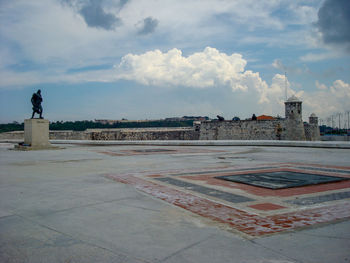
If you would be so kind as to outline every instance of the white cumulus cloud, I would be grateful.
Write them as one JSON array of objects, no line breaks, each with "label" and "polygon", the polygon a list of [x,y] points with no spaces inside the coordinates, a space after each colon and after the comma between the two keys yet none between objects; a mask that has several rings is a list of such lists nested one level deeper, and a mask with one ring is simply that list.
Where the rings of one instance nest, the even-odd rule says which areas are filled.
[{"label": "white cumulus cloud", "polygon": [[179,87],[203,89],[204,88],[229,88],[234,92],[240,91],[245,93],[250,99],[254,100],[255,105],[264,112],[270,114],[281,114],[284,106],[285,96],[285,89],[287,88],[288,97],[294,95],[301,98],[305,92],[301,90],[297,92],[291,88],[291,85],[284,75],[278,74],[274,76],[270,86],[265,80],[261,78],[260,73],[245,69],[247,62],[241,54],[235,53],[230,55],[220,52],[216,48],[207,47],[201,52],[194,53],[186,57],[182,54],[181,50],[175,48],[163,53],[161,50],[149,51],[141,55],[129,54],[125,55],[121,60],[120,64],[115,66],[117,73],[116,78],[135,81],[144,85],[164,87]]},{"label": "white cumulus cloud", "polygon": [[265,113],[273,115],[283,115],[284,105],[285,100],[293,95],[299,98],[302,98],[304,94],[304,90],[297,91],[293,89],[291,84],[288,80],[288,78],[284,75],[279,74],[275,74],[272,80],[271,85],[267,85],[263,80],[261,85],[256,85],[257,91],[258,89],[259,95],[258,102]]},{"label": "white cumulus cloud", "polygon": [[295,95],[301,97],[304,91],[297,92],[292,89],[290,84],[284,75],[276,74],[273,78],[270,86],[260,76],[259,72],[254,72],[250,70],[245,70],[247,62],[241,54],[235,53],[230,55],[220,52],[216,48],[207,47],[203,51],[192,54],[187,57],[183,56],[181,50],[175,48],[163,53],[159,50],[151,51],[139,55],[129,54],[123,57],[120,64],[116,66],[117,72],[117,78],[131,80],[150,86],[171,87],[208,88],[230,87],[233,92],[240,91],[244,91],[256,98],[256,102],[270,108],[274,105],[281,108],[285,99],[285,89],[286,87],[288,96]]},{"label": "white cumulus cloud", "polygon": [[121,78],[136,81],[145,85],[166,86],[181,86],[195,88],[208,88],[224,86],[228,86],[234,91],[238,90],[245,91],[250,88],[260,86],[266,84],[259,78],[259,73],[255,73],[250,71],[244,71],[247,61],[243,59],[241,54],[235,53],[229,55],[219,52],[216,48],[207,47],[201,52],[195,53],[187,57],[183,56],[181,50],[175,48],[164,53],[159,50],[150,51],[140,55],[129,54],[123,57],[120,64],[116,66],[118,77]]},{"label": "white cumulus cloud", "polygon": [[342,80],[335,80],[332,85],[328,87],[324,84],[320,83],[317,80],[315,85],[319,88],[316,92],[311,92],[305,93],[304,98],[304,104],[307,111],[314,112],[320,117],[326,117],[336,112],[342,112],[346,111],[350,109],[350,84],[345,82]]}]

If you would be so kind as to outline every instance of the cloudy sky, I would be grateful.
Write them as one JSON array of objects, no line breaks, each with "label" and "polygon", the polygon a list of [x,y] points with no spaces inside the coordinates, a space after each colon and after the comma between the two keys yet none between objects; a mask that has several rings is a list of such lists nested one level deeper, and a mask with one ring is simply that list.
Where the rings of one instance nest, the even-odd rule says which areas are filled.
[{"label": "cloudy sky", "polygon": [[0,0],[0,123],[21,121],[31,116],[31,94],[41,88],[43,97],[44,117],[51,120],[136,119],[152,119],[188,115],[206,115],[213,118],[219,114],[230,120],[234,115],[245,119],[253,114],[284,115],[285,86],[287,89],[287,96],[296,95],[303,101],[303,116],[305,120],[313,112],[323,119],[333,113],[350,110],[350,0],[143,0]]}]

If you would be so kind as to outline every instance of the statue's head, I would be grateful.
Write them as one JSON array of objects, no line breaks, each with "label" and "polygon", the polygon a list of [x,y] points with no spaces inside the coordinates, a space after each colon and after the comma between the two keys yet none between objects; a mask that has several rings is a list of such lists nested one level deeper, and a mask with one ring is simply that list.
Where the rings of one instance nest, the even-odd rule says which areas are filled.
[{"label": "statue's head", "polygon": [[41,90],[40,89],[36,92],[39,94],[41,94]]}]

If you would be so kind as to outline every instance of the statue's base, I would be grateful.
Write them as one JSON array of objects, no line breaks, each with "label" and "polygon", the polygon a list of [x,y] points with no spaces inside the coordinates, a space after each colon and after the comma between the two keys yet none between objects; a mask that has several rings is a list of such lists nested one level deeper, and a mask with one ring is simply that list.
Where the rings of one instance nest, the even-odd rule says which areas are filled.
[{"label": "statue's base", "polygon": [[17,145],[15,147],[16,150],[34,150],[55,149],[59,147],[52,146],[49,141],[49,121],[44,119],[26,119],[24,122],[24,142]]},{"label": "statue's base", "polygon": [[50,146],[49,139],[49,121],[44,119],[26,119],[24,122],[24,145],[29,145],[32,147],[45,147]]}]

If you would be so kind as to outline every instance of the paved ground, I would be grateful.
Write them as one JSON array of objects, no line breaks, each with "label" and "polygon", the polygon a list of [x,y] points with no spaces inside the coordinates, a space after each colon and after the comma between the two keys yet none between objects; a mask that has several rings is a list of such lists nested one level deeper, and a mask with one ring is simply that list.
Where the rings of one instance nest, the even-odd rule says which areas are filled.
[{"label": "paved ground", "polygon": [[338,181],[318,185],[304,186],[287,189],[271,189],[222,180],[215,177],[226,176],[244,176],[248,174],[296,172],[331,177],[350,178],[350,149],[238,146],[100,146],[64,145],[65,149],[27,152],[8,150],[13,145],[1,143],[0,151],[0,262],[182,262],[244,262],[248,263],[333,262],[350,262],[350,180]]}]

